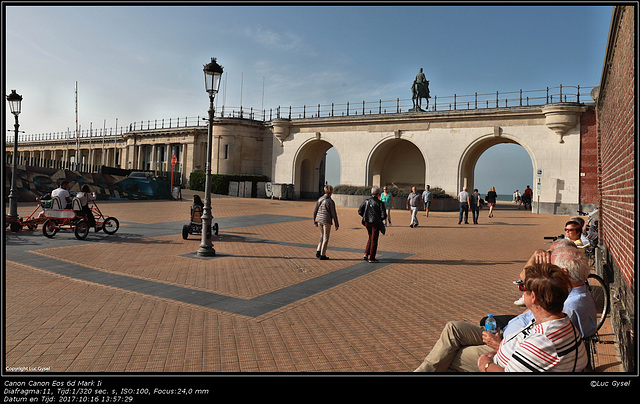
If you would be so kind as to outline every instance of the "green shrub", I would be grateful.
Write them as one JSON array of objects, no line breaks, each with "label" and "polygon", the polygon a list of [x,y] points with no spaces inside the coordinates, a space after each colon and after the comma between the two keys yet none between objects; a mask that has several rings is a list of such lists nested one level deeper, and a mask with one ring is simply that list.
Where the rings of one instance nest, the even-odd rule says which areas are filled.
[{"label": "green shrub", "polygon": [[[268,177],[263,175],[241,174],[211,174],[211,192],[214,194],[228,195],[229,191],[229,182],[233,181],[242,182],[251,181],[253,184],[254,189],[257,182],[268,182]],[[202,172],[191,172],[189,180],[188,189],[199,191],[204,191],[206,183],[206,173]]]},{"label": "green shrub", "polygon": [[[362,186],[339,185],[334,188],[334,194],[355,195],[370,195],[371,190],[371,186],[364,187]],[[406,198],[412,191],[411,186],[398,187],[394,186],[387,186],[392,195],[396,197]],[[452,198],[439,187],[432,187],[431,189],[434,198]],[[417,191],[420,195],[425,190],[423,189],[417,189]]]}]

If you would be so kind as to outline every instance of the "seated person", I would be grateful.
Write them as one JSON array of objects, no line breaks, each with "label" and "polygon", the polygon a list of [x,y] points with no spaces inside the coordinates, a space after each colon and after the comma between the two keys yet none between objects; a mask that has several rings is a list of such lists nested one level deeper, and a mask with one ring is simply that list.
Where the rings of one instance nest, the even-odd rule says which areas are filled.
[{"label": "seated person", "polygon": [[[586,281],[591,269],[582,251],[570,242],[558,240],[554,245],[556,245],[550,253],[539,250],[534,261],[538,263],[551,263],[561,268],[567,272],[571,283],[571,287],[568,298],[565,302],[563,312],[568,315],[579,330],[582,337],[589,337],[596,333],[596,305],[586,286]],[[504,327],[503,335],[508,335],[525,325],[532,319],[532,313],[528,310],[520,315],[515,317]],[[544,258],[545,254],[549,258]],[[528,262],[529,266],[533,262]]]},{"label": "seated person", "polygon": [[70,204],[72,199],[68,191],[69,187],[69,182],[65,180],[60,183],[59,188],[54,189],[51,193],[52,198],[58,197],[61,203],[60,209],[66,209],[68,204]]},{"label": "seated person", "polygon": [[[481,326],[462,321],[451,321],[446,324],[439,339],[429,354],[414,372],[441,372],[452,371],[477,372],[477,359],[483,354],[495,351],[503,338],[507,339],[529,323],[533,314],[528,310],[506,323],[502,335],[486,333]],[[578,336],[587,337],[595,334],[596,314],[595,305],[584,284],[589,268],[584,256],[576,246],[562,247],[556,246],[549,257],[549,252],[542,250],[536,251],[529,260],[527,264],[543,263],[548,259],[566,271],[570,279],[579,280],[583,283],[573,287],[569,292],[563,310],[574,323],[580,332]],[[558,245],[569,244],[558,240]]]},{"label": "seated person", "polygon": [[88,205],[89,200],[95,200],[96,198],[95,193],[90,192],[89,185],[85,184],[81,187],[81,191],[76,194],[76,198],[80,201],[81,209],[78,214],[85,216],[90,227],[95,227],[96,223],[95,218],[90,207]]},{"label": "seated person", "polygon": [[564,230],[565,234],[565,238],[566,238],[574,242],[578,247],[585,247],[581,238],[582,234],[582,225],[577,221],[571,220],[566,222]]},{"label": "seated person", "polygon": [[583,218],[578,216],[570,217],[570,221],[574,221],[577,222],[582,230],[580,233],[580,241],[582,242],[582,246],[586,247],[590,244],[590,240],[589,239],[585,233],[585,229],[584,227],[585,223]]},{"label": "seated person", "polygon": [[204,204],[203,203],[199,195],[195,194],[193,196],[193,203],[191,206],[191,215],[193,218],[193,214],[196,206],[199,206],[200,210],[199,208],[200,213],[202,213]]},{"label": "seated person", "polygon": [[483,354],[477,361],[477,370],[487,372],[580,372],[587,366],[588,360],[585,346],[569,317],[562,310],[569,291],[570,282],[566,272],[557,266],[550,264],[536,264],[525,268],[524,283],[519,286],[524,291],[526,304],[534,316],[528,325],[502,341],[497,350]]}]

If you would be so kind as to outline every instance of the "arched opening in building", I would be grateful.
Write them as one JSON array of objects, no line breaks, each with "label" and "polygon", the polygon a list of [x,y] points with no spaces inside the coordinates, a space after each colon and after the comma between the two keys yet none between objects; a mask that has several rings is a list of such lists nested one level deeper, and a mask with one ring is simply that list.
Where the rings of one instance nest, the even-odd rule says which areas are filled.
[{"label": "arched opening in building", "polygon": [[466,185],[470,192],[476,187],[483,198],[491,187],[495,188],[499,201],[513,201],[513,192],[517,190],[522,194],[528,184],[535,191],[533,180],[533,164],[531,155],[523,146],[513,140],[502,138],[497,139],[493,138],[481,142],[471,149],[467,155],[461,175],[461,188]]},{"label": "arched opening in building", "polygon": [[[322,195],[324,191],[324,187],[327,182],[326,178],[327,160],[327,153],[333,146],[329,143],[323,140],[314,140],[301,147],[295,160],[294,178],[295,190],[299,195],[300,199],[316,199]],[[338,157],[336,152],[333,157]],[[330,184],[335,186],[336,184]]]},{"label": "arched opening in building", "polygon": [[334,186],[340,185],[341,167],[341,163],[340,158],[337,151],[333,146],[326,152],[325,169],[325,181],[330,185]]},{"label": "arched opening in building", "polygon": [[373,153],[369,162],[368,179],[367,177],[368,186],[397,186],[398,188],[415,186],[422,189],[425,185],[426,171],[426,165],[424,157],[416,145],[404,139],[392,139],[386,141],[378,146]]}]

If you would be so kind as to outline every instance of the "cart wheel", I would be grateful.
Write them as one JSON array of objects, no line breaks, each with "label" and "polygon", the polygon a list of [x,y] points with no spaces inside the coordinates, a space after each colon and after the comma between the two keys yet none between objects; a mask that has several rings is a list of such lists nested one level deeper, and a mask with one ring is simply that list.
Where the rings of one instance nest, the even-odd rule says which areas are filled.
[{"label": "cart wheel", "polygon": [[14,232],[19,232],[22,228],[22,227],[19,222],[11,222],[10,227],[11,231]]},{"label": "cart wheel", "polygon": [[74,228],[74,233],[76,238],[80,240],[84,240],[87,236],[89,232],[90,227],[87,221],[83,219],[77,222]]},{"label": "cart wheel", "polygon": [[217,236],[218,234],[219,226],[218,228],[218,223],[215,223],[212,227],[212,233]]},{"label": "cart wheel", "polygon": [[118,231],[119,227],[119,222],[116,218],[112,217],[108,217],[104,220],[103,224],[103,228],[104,232],[110,235],[114,234]]},{"label": "cart wheel", "polygon": [[183,225],[182,232],[182,237],[184,240],[188,239],[189,231],[189,225]]},{"label": "cart wheel", "polygon": [[59,229],[56,227],[55,222],[54,222],[49,219],[47,219],[43,224],[42,230],[44,235],[49,238],[51,238],[57,233]]}]

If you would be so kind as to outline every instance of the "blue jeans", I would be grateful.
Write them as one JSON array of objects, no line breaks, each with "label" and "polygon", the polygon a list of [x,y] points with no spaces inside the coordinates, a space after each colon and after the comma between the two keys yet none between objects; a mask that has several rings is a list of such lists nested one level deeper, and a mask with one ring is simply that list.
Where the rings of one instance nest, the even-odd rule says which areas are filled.
[{"label": "blue jeans", "polygon": [[468,223],[468,215],[469,207],[467,202],[461,202],[460,204],[459,223],[459,225],[462,221],[463,215],[464,212],[464,217],[465,223]]},{"label": "blue jeans", "polygon": [[473,207],[472,205],[471,209],[474,223],[478,223],[479,212],[479,208],[477,207]]}]

